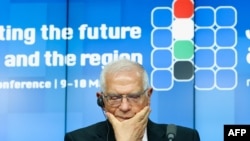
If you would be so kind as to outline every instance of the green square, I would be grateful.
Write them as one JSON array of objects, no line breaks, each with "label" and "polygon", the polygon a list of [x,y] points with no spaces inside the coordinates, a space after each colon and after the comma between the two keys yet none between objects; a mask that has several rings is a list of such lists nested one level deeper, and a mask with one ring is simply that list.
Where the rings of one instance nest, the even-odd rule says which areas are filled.
[{"label": "green square", "polygon": [[194,51],[194,46],[192,41],[190,40],[177,40],[174,44],[174,55],[176,59],[191,59],[193,57]]}]

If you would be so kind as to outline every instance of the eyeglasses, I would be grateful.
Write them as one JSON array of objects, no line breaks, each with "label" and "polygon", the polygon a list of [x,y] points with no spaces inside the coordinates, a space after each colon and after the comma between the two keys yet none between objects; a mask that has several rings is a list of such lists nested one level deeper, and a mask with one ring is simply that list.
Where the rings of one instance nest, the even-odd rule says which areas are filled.
[{"label": "eyeglasses", "polygon": [[135,105],[139,103],[141,99],[141,96],[149,89],[147,89],[142,92],[135,94],[130,94],[122,95],[112,94],[104,95],[104,98],[107,100],[108,104],[112,106],[113,107],[119,107],[117,106],[121,105],[123,97],[124,98],[126,98],[128,102],[132,105]]}]

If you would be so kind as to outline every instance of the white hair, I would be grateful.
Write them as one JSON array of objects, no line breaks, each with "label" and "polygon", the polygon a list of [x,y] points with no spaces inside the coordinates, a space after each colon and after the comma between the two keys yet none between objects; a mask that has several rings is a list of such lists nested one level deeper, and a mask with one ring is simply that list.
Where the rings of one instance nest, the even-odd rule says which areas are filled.
[{"label": "white hair", "polygon": [[142,80],[143,88],[144,90],[148,88],[149,88],[149,80],[148,75],[146,71],[142,65],[136,62],[129,60],[125,59],[122,59],[118,60],[111,62],[104,66],[104,67],[100,75],[100,87],[101,91],[105,92],[106,90],[106,76],[108,73],[112,73],[113,74],[117,72],[126,71],[133,70],[131,69],[136,69],[142,76]]}]

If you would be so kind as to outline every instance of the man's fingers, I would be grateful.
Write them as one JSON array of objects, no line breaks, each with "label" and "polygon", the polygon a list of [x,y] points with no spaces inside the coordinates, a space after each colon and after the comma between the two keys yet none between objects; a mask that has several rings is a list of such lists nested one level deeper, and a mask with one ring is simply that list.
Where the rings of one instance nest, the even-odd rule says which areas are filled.
[{"label": "man's fingers", "polygon": [[118,121],[114,116],[114,115],[108,112],[106,112],[106,115],[112,125],[118,122]]},{"label": "man's fingers", "polygon": [[146,112],[146,116],[145,114],[144,119],[148,119],[149,115],[151,111],[150,107],[148,105],[148,110]]},{"label": "man's fingers", "polygon": [[149,106],[145,106],[147,107],[144,107],[141,111],[136,114],[134,118],[139,120],[140,121],[141,121],[148,118],[150,111],[150,110]]},{"label": "man's fingers", "polygon": [[150,112],[151,111],[149,106],[146,110],[145,114],[143,115],[140,122],[143,123],[144,123],[144,127],[146,127],[146,126]]}]

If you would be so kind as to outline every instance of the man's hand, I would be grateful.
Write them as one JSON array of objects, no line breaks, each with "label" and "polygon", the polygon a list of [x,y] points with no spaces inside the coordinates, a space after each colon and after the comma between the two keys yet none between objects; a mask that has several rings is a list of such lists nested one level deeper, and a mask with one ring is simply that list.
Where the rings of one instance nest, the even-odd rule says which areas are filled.
[{"label": "man's hand", "polygon": [[145,107],[133,117],[127,120],[125,120],[121,122],[115,118],[113,114],[107,112],[106,114],[113,127],[115,135],[117,141],[142,141],[143,136],[145,131],[146,125],[147,127],[148,118],[150,111],[149,105]]}]

